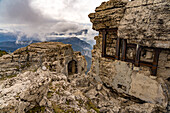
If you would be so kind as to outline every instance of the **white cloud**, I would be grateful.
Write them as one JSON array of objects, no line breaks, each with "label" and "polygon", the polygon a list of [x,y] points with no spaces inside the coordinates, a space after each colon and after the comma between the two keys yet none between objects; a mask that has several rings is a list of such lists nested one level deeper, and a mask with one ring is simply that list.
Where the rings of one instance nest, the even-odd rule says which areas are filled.
[{"label": "white cloud", "polygon": [[100,5],[104,0],[47,0],[36,0],[31,4],[34,5],[32,6],[37,8],[43,12],[43,14],[48,15],[56,19],[63,19],[69,21],[77,22],[82,23],[90,23],[90,21],[88,17],[88,14],[94,12],[96,7]]},{"label": "white cloud", "polygon": [[35,34],[39,34],[37,35],[36,35],[39,39],[44,40],[47,33],[54,32],[72,32],[87,28],[88,29],[90,29],[90,33],[88,38],[92,39],[91,33],[92,34],[94,34],[87,24],[90,24],[90,19],[88,18],[88,14],[94,12],[96,7],[100,5],[104,0],[11,0],[1,0],[0,3],[0,27],[3,28],[8,28],[13,30],[14,31],[18,31],[16,30],[22,31],[21,35],[27,34],[27,37],[35,36]]}]

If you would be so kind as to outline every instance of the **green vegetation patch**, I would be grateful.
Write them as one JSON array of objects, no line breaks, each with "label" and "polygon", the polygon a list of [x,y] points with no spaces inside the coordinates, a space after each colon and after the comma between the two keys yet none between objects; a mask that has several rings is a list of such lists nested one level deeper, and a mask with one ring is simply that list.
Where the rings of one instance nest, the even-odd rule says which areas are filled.
[{"label": "green vegetation patch", "polygon": [[92,103],[90,99],[86,102],[86,107],[88,110],[92,109],[96,111],[98,113],[100,113],[99,109]]},{"label": "green vegetation patch", "polygon": [[8,54],[6,51],[0,50],[0,57],[1,57],[6,54]]},{"label": "green vegetation patch", "polygon": [[75,101],[78,101],[78,106],[83,106],[84,102],[82,99],[79,99]]},{"label": "green vegetation patch", "polygon": [[59,105],[53,104],[53,109],[55,113],[63,113],[65,111],[62,109],[61,108]]},{"label": "green vegetation patch", "polygon": [[13,75],[7,76],[0,78],[0,80],[4,80],[18,76],[15,74]]},{"label": "green vegetation patch", "polygon": [[47,96],[48,99],[52,97],[54,92],[50,91],[48,91]]},{"label": "green vegetation patch", "polygon": [[35,107],[26,112],[27,113],[45,113],[45,107],[43,106],[35,106]]}]

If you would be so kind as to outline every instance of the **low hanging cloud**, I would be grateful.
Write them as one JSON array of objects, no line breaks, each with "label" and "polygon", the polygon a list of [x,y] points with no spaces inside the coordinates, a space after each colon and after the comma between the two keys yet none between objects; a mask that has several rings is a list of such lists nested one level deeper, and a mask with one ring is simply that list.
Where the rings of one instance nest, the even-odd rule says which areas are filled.
[{"label": "low hanging cloud", "polygon": [[[38,38],[41,40],[45,40],[45,37],[47,33],[56,32],[75,32],[84,29],[89,29],[91,34],[94,34],[92,30],[91,31],[91,26],[83,24],[79,24],[83,21],[85,21],[88,19],[84,19],[88,14],[89,12],[87,11],[88,7],[88,2],[94,5],[94,4],[96,0],[92,0],[94,1],[92,2],[89,0],[62,0],[58,1],[54,0],[48,0],[48,3],[54,3],[57,5],[54,8],[55,11],[52,13],[53,9],[46,12],[43,10],[43,6],[45,7],[49,4],[45,4],[39,7],[39,4],[47,2],[47,0],[4,0],[0,0],[0,24],[7,24],[16,25],[12,27],[11,28],[15,31],[19,30],[23,33],[19,33],[19,40],[22,36],[23,35],[27,35],[28,38],[36,35],[36,38]],[[36,1],[37,5],[33,4]],[[102,1],[104,0],[99,0]]]}]

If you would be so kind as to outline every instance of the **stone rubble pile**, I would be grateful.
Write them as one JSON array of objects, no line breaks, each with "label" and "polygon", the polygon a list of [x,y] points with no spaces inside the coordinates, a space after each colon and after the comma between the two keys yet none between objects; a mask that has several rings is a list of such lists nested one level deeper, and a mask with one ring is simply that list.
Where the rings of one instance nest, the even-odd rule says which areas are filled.
[{"label": "stone rubble pile", "polygon": [[126,99],[116,93],[114,93],[109,89],[100,83],[95,83],[94,79],[86,75],[82,75],[76,74],[69,77],[63,74],[49,71],[44,71],[41,69],[39,69],[35,72],[27,71],[14,77],[2,82],[0,86],[0,113],[17,113],[34,112],[53,113],[70,112],[87,113],[91,112],[92,113],[107,112],[111,113],[120,112],[122,113],[130,111],[143,112],[147,111],[152,112],[156,111],[154,104],[150,104],[146,103],[142,104],[136,100],[139,103],[136,103],[128,99],[128,96]]}]

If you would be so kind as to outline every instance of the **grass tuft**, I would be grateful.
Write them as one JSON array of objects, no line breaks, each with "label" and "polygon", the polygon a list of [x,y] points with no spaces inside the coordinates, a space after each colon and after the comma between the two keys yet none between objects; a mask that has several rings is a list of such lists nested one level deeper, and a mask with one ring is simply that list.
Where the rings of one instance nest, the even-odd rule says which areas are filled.
[{"label": "grass tuft", "polygon": [[0,50],[0,57],[1,57],[6,54],[8,54],[6,51],[2,50]]},{"label": "grass tuft", "polygon": [[15,74],[13,75],[7,76],[0,78],[0,80],[4,80],[12,78],[18,76]]},{"label": "grass tuft", "polygon": [[86,106],[88,110],[92,109],[96,111],[98,113],[100,113],[99,109],[92,103],[90,99],[86,102]]}]

